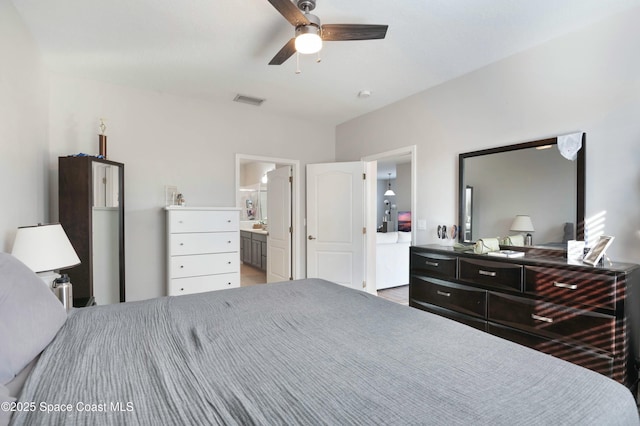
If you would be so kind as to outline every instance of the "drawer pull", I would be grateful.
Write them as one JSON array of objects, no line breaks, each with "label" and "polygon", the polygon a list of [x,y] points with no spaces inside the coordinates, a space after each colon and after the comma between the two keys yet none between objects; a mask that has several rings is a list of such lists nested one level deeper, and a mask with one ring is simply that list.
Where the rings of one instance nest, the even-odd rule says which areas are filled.
[{"label": "drawer pull", "polygon": [[178,245],[183,246],[184,246],[184,243],[181,243]]},{"label": "drawer pull", "polygon": [[230,244],[231,242],[229,239],[228,243]]},{"label": "drawer pull", "polygon": [[492,271],[480,270],[477,272],[481,275],[487,276],[494,277],[497,275],[496,272]]},{"label": "drawer pull", "polygon": [[231,262],[231,261],[229,261],[228,263],[230,266]]},{"label": "drawer pull", "polygon": [[425,264],[428,266],[438,267],[439,265],[439,263],[438,262],[426,261],[425,260]]},{"label": "drawer pull", "polygon": [[437,293],[437,294],[441,296],[450,297],[451,295],[451,293],[450,292],[446,292],[438,290]]},{"label": "drawer pull", "polygon": [[564,288],[574,290],[578,289],[576,284],[568,284],[560,282],[554,282],[553,286],[560,288]]},{"label": "drawer pull", "polygon": [[184,267],[184,265],[180,265],[180,269],[183,269]]},{"label": "drawer pull", "polygon": [[228,223],[231,223],[231,220],[227,220]]},{"label": "drawer pull", "polygon": [[543,317],[535,314],[531,314],[531,318],[535,320],[551,323],[553,322],[553,318]]}]

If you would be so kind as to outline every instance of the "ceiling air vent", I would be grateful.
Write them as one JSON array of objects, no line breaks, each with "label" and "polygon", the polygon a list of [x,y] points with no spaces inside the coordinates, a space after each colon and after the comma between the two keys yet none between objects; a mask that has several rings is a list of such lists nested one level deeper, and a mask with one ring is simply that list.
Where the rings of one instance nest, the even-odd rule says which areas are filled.
[{"label": "ceiling air vent", "polygon": [[249,104],[255,106],[259,106],[266,100],[264,99],[258,98],[239,94],[235,96],[234,101],[237,102]]}]

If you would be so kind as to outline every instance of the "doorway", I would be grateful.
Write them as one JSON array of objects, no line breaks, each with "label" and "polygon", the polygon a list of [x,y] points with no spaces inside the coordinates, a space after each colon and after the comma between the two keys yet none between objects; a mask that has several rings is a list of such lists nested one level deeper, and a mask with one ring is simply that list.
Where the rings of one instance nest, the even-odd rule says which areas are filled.
[{"label": "doorway", "polygon": [[[299,173],[299,161],[295,160],[240,154],[236,154],[236,206],[240,208],[241,258],[241,286],[264,284],[269,281],[268,268],[270,270],[269,255],[271,251],[271,260],[275,259],[274,255],[281,254],[278,250],[274,252],[274,241],[269,235],[269,218],[267,212],[272,215],[276,215],[273,222],[274,226],[283,222],[290,222],[290,254],[284,260],[280,255],[279,264],[290,271],[289,278],[299,278],[299,257],[300,249],[296,230],[301,229],[301,222],[299,218],[299,186],[297,180]],[[291,176],[291,184],[290,188],[291,208],[278,210],[277,206],[269,203],[269,177],[273,177],[275,171],[284,168],[289,169]],[[276,248],[282,247],[276,244]]]},{"label": "doorway", "polygon": [[[375,198],[376,210],[376,229],[371,231],[376,233],[376,238],[369,239],[367,250],[375,261],[368,263],[375,265],[375,282],[376,290],[407,286],[409,282],[409,246],[416,244],[416,192],[416,145],[364,157],[362,161],[377,161],[377,184],[370,195]],[[388,232],[396,233],[397,241],[390,235],[379,235]]]}]

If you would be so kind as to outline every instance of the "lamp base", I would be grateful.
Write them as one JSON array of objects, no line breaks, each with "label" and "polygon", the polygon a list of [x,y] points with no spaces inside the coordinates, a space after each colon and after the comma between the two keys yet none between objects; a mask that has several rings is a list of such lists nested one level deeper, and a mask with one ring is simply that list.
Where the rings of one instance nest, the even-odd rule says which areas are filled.
[{"label": "lamp base", "polygon": [[53,271],[42,271],[44,272],[39,272],[35,274],[42,279],[44,283],[48,288],[52,290],[53,288],[53,284],[54,280],[60,277],[61,275]]}]

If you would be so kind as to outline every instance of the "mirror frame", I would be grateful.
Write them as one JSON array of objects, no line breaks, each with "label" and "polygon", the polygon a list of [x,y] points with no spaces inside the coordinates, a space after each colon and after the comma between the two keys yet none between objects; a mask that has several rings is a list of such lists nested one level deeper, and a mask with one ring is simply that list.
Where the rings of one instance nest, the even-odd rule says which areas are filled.
[{"label": "mirror frame", "polygon": [[[458,234],[459,242],[465,244],[472,244],[474,241],[464,241],[464,235],[466,230],[463,225],[464,223],[464,212],[465,200],[464,196],[466,185],[464,179],[464,160],[468,158],[505,152],[537,147],[547,145],[557,145],[557,137],[544,139],[510,145],[464,153],[459,154],[458,198],[458,221],[460,228]],[[576,162],[577,166],[576,171],[576,232],[576,240],[584,240],[585,190],[585,184],[586,144],[586,133],[582,133],[582,147],[578,152]]]}]

